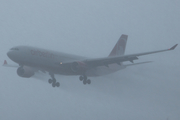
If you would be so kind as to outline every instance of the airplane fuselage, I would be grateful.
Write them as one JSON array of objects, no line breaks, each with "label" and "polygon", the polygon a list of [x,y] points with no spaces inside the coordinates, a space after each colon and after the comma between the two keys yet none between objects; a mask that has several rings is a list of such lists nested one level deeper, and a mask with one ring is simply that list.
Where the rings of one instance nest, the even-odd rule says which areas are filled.
[{"label": "airplane fuselage", "polygon": [[94,68],[89,69],[85,72],[87,73],[80,73],[74,72],[69,64],[68,65],[64,65],[64,63],[75,61],[81,61],[87,59],[87,58],[80,56],[73,55],[60,52],[53,51],[40,48],[33,47],[27,46],[18,46],[11,49],[10,50],[7,54],[10,59],[20,65],[27,66],[41,70],[41,69],[46,71],[51,72],[55,74],[70,75],[77,75],[86,74],[86,76],[98,76],[111,73],[119,70],[125,68],[124,66],[120,66],[116,64],[112,64],[107,67],[106,66],[102,66]]}]

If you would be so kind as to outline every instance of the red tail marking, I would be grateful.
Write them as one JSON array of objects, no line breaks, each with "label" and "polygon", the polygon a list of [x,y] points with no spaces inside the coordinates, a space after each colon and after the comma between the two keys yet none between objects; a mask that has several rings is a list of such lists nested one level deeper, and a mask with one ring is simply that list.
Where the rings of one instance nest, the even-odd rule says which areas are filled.
[{"label": "red tail marking", "polygon": [[109,55],[110,56],[115,56],[124,55],[125,50],[126,46],[126,44],[128,36],[123,34],[122,34],[118,41]]}]

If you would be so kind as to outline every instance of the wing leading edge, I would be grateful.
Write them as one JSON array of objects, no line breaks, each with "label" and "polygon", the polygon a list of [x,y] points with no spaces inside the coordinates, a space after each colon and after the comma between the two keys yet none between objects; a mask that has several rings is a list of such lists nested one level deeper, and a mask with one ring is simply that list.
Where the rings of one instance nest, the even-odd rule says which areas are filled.
[{"label": "wing leading edge", "polygon": [[5,59],[3,65],[3,66],[8,67],[13,67],[17,68],[19,66],[15,65],[9,65]]},{"label": "wing leading edge", "polygon": [[121,62],[129,61],[133,63],[133,60],[137,60],[138,58],[138,56],[146,55],[151,54],[162,52],[173,50],[177,47],[178,44],[175,45],[169,49],[160,50],[156,51],[146,52],[134,54],[126,55],[112,57],[108,57],[95,59],[88,59],[84,61],[85,63],[89,65],[94,67],[103,66],[108,66],[110,64],[116,63],[120,65]]}]

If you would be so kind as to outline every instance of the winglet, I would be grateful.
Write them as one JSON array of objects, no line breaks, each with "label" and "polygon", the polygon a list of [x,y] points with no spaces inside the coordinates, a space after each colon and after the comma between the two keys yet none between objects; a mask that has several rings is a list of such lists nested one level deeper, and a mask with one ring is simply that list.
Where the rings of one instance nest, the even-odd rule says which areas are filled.
[{"label": "winglet", "polygon": [[168,50],[174,50],[178,44],[175,45]]},{"label": "winglet", "polygon": [[5,60],[4,59],[4,64],[2,65],[7,65],[7,61]]}]

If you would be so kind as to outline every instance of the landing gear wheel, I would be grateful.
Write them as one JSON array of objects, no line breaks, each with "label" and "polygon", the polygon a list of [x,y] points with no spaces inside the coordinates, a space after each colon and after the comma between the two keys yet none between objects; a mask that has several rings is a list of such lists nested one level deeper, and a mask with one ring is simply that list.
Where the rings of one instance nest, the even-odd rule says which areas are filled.
[{"label": "landing gear wheel", "polygon": [[49,84],[50,84],[54,81],[51,79],[48,80]]},{"label": "landing gear wheel", "polygon": [[60,85],[60,83],[58,82],[56,82],[56,87],[59,87]]},{"label": "landing gear wheel", "polygon": [[86,77],[88,76],[84,75],[80,75],[82,76],[79,76],[79,79],[81,82],[82,80],[84,85],[89,84],[91,84],[91,80]]},{"label": "landing gear wheel", "polygon": [[81,81],[85,78],[82,76],[80,76],[79,79]]},{"label": "landing gear wheel", "polygon": [[53,79],[53,83],[56,83],[56,79]]},{"label": "landing gear wheel", "polygon": [[87,76],[84,76],[83,79],[86,80],[87,80]]},{"label": "landing gear wheel", "polygon": [[88,84],[91,84],[91,80],[89,78],[87,81]]},{"label": "landing gear wheel", "polygon": [[86,85],[87,81],[85,80],[83,80],[83,84]]},{"label": "landing gear wheel", "polygon": [[55,87],[56,85],[57,84],[53,82],[52,85],[52,87]]}]

